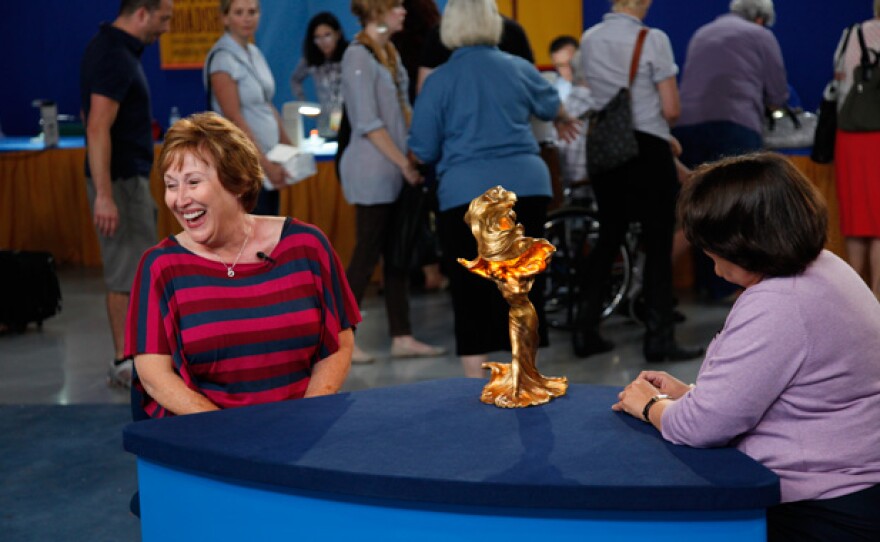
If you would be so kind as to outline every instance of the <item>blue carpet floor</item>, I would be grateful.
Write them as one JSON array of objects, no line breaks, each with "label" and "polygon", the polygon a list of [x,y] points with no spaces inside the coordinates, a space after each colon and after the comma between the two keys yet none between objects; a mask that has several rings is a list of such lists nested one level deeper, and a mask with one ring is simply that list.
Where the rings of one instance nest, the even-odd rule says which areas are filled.
[{"label": "blue carpet floor", "polygon": [[59,540],[74,541],[140,541],[140,522],[130,514],[128,508],[129,500],[137,485],[135,457],[122,450],[122,429],[130,420],[130,409],[124,405],[20,406],[0,406],[0,540],[20,542]]}]

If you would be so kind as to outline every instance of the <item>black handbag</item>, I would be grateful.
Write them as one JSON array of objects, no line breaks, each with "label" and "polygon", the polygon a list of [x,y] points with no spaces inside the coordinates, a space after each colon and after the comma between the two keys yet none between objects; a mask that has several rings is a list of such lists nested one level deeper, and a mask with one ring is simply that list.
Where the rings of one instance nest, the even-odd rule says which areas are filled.
[{"label": "black handbag", "polygon": [[424,251],[419,245],[427,241],[430,235],[429,214],[433,206],[433,192],[423,184],[415,186],[405,183],[394,205],[392,219],[389,225],[387,245],[384,257],[384,264],[392,268],[402,271],[410,271],[419,267],[423,259]]},{"label": "black handbag", "polygon": [[861,59],[859,65],[853,69],[853,84],[845,99],[838,116],[838,125],[841,130],[849,132],[867,132],[880,131],[880,52],[867,48],[861,26],[857,25],[856,29],[861,51]]},{"label": "black handbag", "polygon": [[838,86],[836,81],[830,81],[824,90],[817,114],[817,123],[810,157],[814,162],[822,164],[832,163],[834,157],[835,144],[837,125],[837,108]]},{"label": "black handbag", "polygon": [[630,89],[635,78],[642,49],[648,30],[644,27],[638,35],[632,57],[629,75],[628,86],[622,88],[601,110],[588,112],[587,155],[587,164],[588,172],[591,177],[609,171],[622,165],[638,156],[638,146],[633,127]]}]

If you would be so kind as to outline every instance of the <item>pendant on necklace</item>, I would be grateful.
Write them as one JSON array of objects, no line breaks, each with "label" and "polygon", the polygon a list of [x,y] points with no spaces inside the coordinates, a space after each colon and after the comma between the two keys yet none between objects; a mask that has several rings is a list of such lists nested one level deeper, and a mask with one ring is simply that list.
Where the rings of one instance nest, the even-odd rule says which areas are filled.
[{"label": "pendant on necklace", "polygon": [[235,274],[233,269],[232,268],[228,268],[227,271],[227,275],[229,278],[233,278]]}]

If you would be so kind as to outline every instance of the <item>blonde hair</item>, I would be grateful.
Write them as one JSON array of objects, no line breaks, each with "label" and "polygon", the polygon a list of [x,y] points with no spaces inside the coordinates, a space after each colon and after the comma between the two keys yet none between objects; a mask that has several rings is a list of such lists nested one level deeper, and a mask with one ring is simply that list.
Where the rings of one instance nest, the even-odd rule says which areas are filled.
[{"label": "blonde hair", "polygon": [[[228,15],[231,8],[231,5],[234,0],[220,0],[220,10],[223,15]],[[260,0],[256,0],[256,6],[259,11],[260,8]]]},{"label": "blonde hair", "polygon": [[450,49],[475,45],[497,45],[500,41],[503,28],[503,21],[498,12],[495,0],[449,0],[442,17],[440,29],[440,35],[443,45]]},{"label": "blonde hair", "polygon": [[264,174],[260,164],[260,154],[253,142],[232,122],[212,112],[194,114],[175,123],[166,133],[163,146],[158,161],[159,174],[162,178],[171,167],[180,167],[186,155],[191,154],[215,168],[222,187],[239,198],[246,212],[254,210]]}]

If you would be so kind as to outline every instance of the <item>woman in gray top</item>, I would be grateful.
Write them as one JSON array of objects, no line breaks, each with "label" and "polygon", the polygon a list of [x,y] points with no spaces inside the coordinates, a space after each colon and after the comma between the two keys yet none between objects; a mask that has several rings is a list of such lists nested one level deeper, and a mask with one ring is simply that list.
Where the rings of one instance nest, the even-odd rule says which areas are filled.
[{"label": "woman in gray top", "polygon": [[600,230],[597,245],[591,254],[586,270],[579,278],[582,290],[573,342],[575,355],[582,357],[609,350],[614,346],[600,336],[598,329],[614,257],[631,221],[640,221],[645,255],[644,288],[646,334],[644,342],[644,355],[648,361],[682,360],[700,356],[702,349],[680,347],[674,340],[671,255],[674,221],[674,208],[677,189],[677,172],[670,144],[670,128],[680,113],[678,89],[675,77],[678,71],[668,37],[659,29],[646,29],[643,21],[652,0],[613,0],[611,12],[605,15],[602,22],[586,30],[581,41],[581,60],[586,80],[597,108],[604,107],[621,88],[627,87],[631,62],[638,37],[643,29],[647,30],[634,79],[630,88],[633,124],[639,151],[637,157],[614,169],[590,176],[598,207]]},{"label": "woman in gray top", "polygon": [[260,163],[266,175],[254,214],[263,215],[277,215],[279,211],[279,199],[277,190],[286,186],[288,176],[282,166],[267,159],[266,153],[279,143],[292,144],[283,127],[281,118],[272,102],[275,89],[274,79],[265,58],[256,46],[250,42],[258,27],[260,15],[260,0],[221,0],[220,5],[224,25],[227,31],[214,45],[208,55],[204,71],[205,82],[210,94],[212,108],[237,125],[256,145],[261,154]]},{"label": "woman in gray top", "polygon": [[[352,11],[363,27],[348,47],[342,59],[342,88],[344,105],[351,127],[351,138],[340,159],[340,173],[345,199],[356,207],[356,246],[347,270],[347,277],[356,299],[360,303],[389,236],[393,205],[401,191],[404,181],[418,185],[423,179],[406,153],[406,141],[411,111],[407,95],[408,77],[395,47],[389,37],[402,29],[406,11],[399,0],[352,0]],[[384,295],[392,344],[391,357],[426,357],[443,355],[446,350],[419,342],[412,335],[410,323],[407,272],[384,265]],[[356,363],[370,362],[374,359],[356,346],[351,360]]]}]

